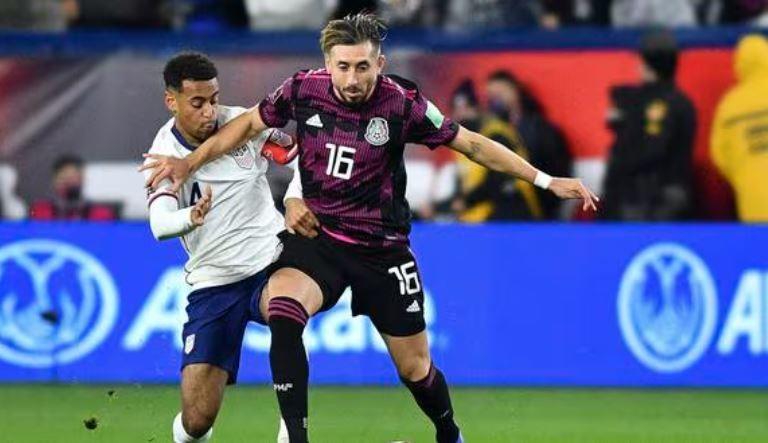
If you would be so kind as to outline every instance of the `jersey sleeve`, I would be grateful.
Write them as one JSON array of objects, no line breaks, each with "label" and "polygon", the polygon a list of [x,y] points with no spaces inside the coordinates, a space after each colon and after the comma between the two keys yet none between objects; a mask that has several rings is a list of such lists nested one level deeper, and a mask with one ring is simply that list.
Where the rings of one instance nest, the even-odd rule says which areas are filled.
[{"label": "jersey sleeve", "polygon": [[154,237],[158,240],[162,240],[182,236],[194,230],[195,226],[191,221],[192,206],[180,209],[178,209],[178,203],[168,198],[160,198],[155,200],[150,204],[149,211],[150,228]]},{"label": "jersey sleeve", "polygon": [[[146,186],[147,207],[150,207],[155,200],[162,197],[170,197],[177,201],[178,201],[178,193],[173,191],[171,187],[171,180],[164,180],[156,189],[152,189]],[[162,148],[162,143],[156,140],[149,152],[150,154],[168,155],[170,156],[174,154],[170,150]],[[143,170],[144,179],[148,180],[154,170]],[[144,164],[150,163],[155,160],[148,158],[144,160]]]},{"label": "jersey sleeve", "polygon": [[259,103],[258,107],[261,119],[267,127],[283,128],[289,121],[294,118],[293,111],[293,106],[291,102],[293,92],[295,75],[287,79],[271,94]]},{"label": "jersey sleeve", "polygon": [[459,127],[452,119],[444,116],[434,104],[417,91],[406,125],[406,142],[422,144],[427,146],[431,149],[450,143],[456,137]]}]

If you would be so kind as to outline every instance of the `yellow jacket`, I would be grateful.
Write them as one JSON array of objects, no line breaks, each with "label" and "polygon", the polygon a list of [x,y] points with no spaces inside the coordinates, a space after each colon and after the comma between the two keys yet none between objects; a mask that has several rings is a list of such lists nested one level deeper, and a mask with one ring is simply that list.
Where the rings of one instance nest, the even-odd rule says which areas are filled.
[{"label": "yellow jacket", "polygon": [[729,90],[718,106],[712,128],[711,143],[711,152],[713,161],[733,187],[736,197],[739,219],[746,222],[768,222],[768,40],[759,35],[750,35],[743,38],[738,44],[735,55],[735,71],[738,83]]},{"label": "yellow jacket", "polygon": [[[464,156],[459,156],[458,162],[461,178],[461,187],[464,194],[468,193],[479,186],[487,178],[488,170],[484,167],[475,163]],[[518,178],[515,182],[515,186],[521,194],[526,205],[534,220],[543,218],[543,211],[534,187],[529,183]],[[459,220],[466,223],[478,223],[488,220],[495,210],[493,202],[483,201],[468,208],[458,215]],[[483,123],[480,134],[492,139],[499,136],[512,141],[517,137],[515,131],[511,128],[509,123],[495,118],[490,118]],[[516,153],[527,160],[529,155],[525,148],[521,147]]]}]

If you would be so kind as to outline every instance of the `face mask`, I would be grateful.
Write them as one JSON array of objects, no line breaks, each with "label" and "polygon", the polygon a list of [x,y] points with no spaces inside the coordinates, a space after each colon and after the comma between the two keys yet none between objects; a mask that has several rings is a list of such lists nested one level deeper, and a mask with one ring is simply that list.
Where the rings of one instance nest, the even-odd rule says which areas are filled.
[{"label": "face mask", "polygon": [[80,200],[82,193],[82,188],[78,185],[70,185],[63,190],[63,196],[66,201],[72,202]]},{"label": "face mask", "polygon": [[469,130],[474,132],[478,132],[480,129],[480,123],[479,119],[474,118],[472,119],[466,119],[459,122],[462,126]]},{"label": "face mask", "polygon": [[497,117],[503,120],[510,120],[510,110],[504,102],[497,98],[492,97],[489,98],[488,107],[490,112]]}]

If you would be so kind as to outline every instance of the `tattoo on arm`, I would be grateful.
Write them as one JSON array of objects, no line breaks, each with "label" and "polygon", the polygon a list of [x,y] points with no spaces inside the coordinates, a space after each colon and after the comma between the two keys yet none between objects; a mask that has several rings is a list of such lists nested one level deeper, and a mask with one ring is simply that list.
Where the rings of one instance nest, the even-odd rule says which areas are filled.
[{"label": "tattoo on arm", "polygon": [[471,142],[470,140],[470,145],[468,150],[465,155],[469,158],[469,159],[474,160],[477,155],[480,151],[481,149],[481,145],[478,141],[472,140]]}]

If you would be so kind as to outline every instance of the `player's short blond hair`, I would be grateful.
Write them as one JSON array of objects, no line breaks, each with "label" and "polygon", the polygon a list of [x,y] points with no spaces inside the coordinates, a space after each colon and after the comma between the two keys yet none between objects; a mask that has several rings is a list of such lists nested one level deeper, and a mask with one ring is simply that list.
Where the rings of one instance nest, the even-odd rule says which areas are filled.
[{"label": "player's short blond hair", "polygon": [[333,47],[337,45],[356,45],[370,41],[376,50],[380,49],[381,41],[385,40],[387,28],[384,22],[374,14],[365,12],[355,14],[351,14],[341,19],[331,20],[324,28],[321,32],[320,39],[320,46],[324,54],[328,55]]}]

